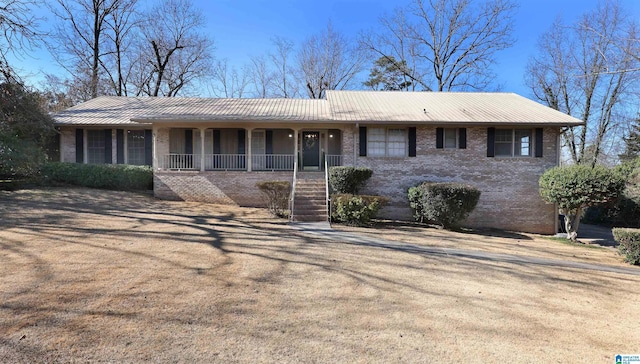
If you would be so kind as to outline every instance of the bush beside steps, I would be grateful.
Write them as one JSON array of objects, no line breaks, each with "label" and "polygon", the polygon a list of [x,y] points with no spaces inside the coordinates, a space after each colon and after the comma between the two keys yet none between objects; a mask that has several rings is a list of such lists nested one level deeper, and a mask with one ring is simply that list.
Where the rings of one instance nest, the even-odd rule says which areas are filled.
[{"label": "bush beside steps", "polygon": [[372,219],[376,217],[379,210],[387,203],[388,199],[384,197],[378,196],[343,194],[336,194],[331,196],[331,215],[332,221],[345,223],[349,225],[362,226],[369,225]]}]

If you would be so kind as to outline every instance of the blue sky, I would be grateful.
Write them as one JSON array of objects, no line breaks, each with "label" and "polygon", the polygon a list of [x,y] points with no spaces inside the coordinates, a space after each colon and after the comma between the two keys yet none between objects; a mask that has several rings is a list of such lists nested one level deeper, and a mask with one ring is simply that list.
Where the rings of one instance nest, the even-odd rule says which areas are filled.
[{"label": "blue sky", "polygon": [[[321,1],[293,0],[193,0],[196,6],[202,10],[208,22],[206,32],[213,37],[216,47],[215,57],[220,59],[228,58],[231,63],[239,67],[249,62],[249,56],[265,54],[271,47],[271,39],[276,36],[287,38],[297,43],[309,36],[325,29],[328,21],[332,22],[335,29],[348,36],[356,37],[361,30],[374,29],[377,25],[379,17],[407,1],[379,0],[325,0]],[[596,7],[597,0],[520,0],[520,7],[516,16],[515,34],[516,44],[510,49],[498,53],[498,83],[502,85],[502,91],[518,93],[529,97],[529,92],[524,83],[524,72],[528,58],[536,52],[535,44],[540,34],[547,30],[556,17],[560,16],[570,23],[583,13]],[[30,56],[20,60],[21,68],[34,75],[27,79],[33,82],[40,80],[42,71],[53,72],[53,62],[46,50],[37,50]],[[621,4],[637,19],[640,14],[640,1],[632,0],[622,0]],[[151,0],[141,0],[150,4]]]}]

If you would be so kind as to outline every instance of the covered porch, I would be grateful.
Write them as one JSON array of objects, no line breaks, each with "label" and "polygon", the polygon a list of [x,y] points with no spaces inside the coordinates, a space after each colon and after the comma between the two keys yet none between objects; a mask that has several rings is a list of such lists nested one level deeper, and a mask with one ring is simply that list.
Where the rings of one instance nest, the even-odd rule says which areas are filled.
[{"label": "covered porch", "polygon": [[[299,170],[312,171],[320,171],[324,169],[325,163],[329,166],[340,166],[344,164],[343,147],[343,131],[339,129],[329,129],[307,128],[302,129],[284,128],[202,128],[169,128],[160,133],[157,130],[154,134],[154,155],[155,165],[158,170],[181,171],[293,171],[297,164]],[[165,147],[157,147],[161,143]]]}]

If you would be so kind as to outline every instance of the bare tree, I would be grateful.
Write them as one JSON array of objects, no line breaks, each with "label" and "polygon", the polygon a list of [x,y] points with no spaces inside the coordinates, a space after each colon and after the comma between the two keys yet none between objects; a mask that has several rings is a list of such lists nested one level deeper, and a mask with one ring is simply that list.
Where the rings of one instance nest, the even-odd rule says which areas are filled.
[{"label": "bare tree", "polygon": [[363,69],[366,58],[359,48],[351,43],[347,38],[335,31],[330,22],[325,31],[309,38],[302,44],[298,54],[298,64],[300,71],[299,76],[305,86],[309,98],[317,99],[324,98],[326,90],[336,90],[348,88],[353,82],[356,75]]},{"label": "bare tree", "polygon": [[211,39],[199,33],[205,22],[202,12],[195,8],[190,0],[167,0],[161,2],[151,10],[142,23],[141,30],[144,40],[141,46],[144,50],[137,61],[144,63],[138,70],[141,74],[135,79],[139,82],[136,86],[138,94],[143,93],[152,96],[174,96],[187,85],[195,79],[205,77],[211,70],[213,43]]},{"label": "bare tree", "polygon": [[102,59],[107,51],[105,45],[108,18],[130,0],[57,0],[49,7],[59,21],[54,28],[53,34],[54,42],[50,42],[50,51],[59,64],[74,76],[77,68],[86,68],[91,71],[90,88],[92,98],[99,96],[99,88],[101,65]]},{"label": "bare tree", "polygon": [[213,77],[214,83],[210,86],[209,90],[215,97],[232,98],[242,98],[245,94],[246,89],[249,85],[250,81],[246,67],[239,71],[233,67],[229,67],[228,59],[216,61],[213,68]]},{"label": "bare tree", "polygon": [[0,4],[0,34],[3,34],[0,38],[0,74],[7,80],[16,80],[17,76],[8,61],[7,56],[11,53],[22,56],[40,41],[42,34],[38,29],[40,19],[32,15],[31,8],[40,5],[40,2],[36,0],[9,0]]},{"label": "bare tree", "polygon": [[106,45],[106,56],[100,59],[101,66],[108,77],[112,88],[117,96],[125,96],[128,94],[127,89],[127,85],[132,67],[131,62],[127,62],[131,51],[130,47],[135,38],[135,27],[137,23],[136,14],[136,8],[138,0],[128,0],[123,2],[109,14],[106,25],[108,30],[106,33],[109,41]]},{"label": "bare tree", "polygon": [[255,96],[259,98],[266,98],[271,96],[271,86],[273,85],[274,73],[270,69],[267,60],[264,56],[252,56],[251,61],[250,74],[251,82],[254,88]]},{"label": "bare tree", "polygon": [[291,98],[299,96],[299,88],[296,84],[294,76],[295,72],[291,56],[294,50],[294,46],[293,42],[281,37],[276,37],[271,40],[276,50],[268,54],[274,68],[272,80],[272,88],[274,92],[274,96],[286,98]]},{"label": "bare tree", "polygon": [[553,108],[581,119],[586,124],[566,129],[563,133],[563,141],[573,163],[581,163],[595,165],[600,160],[603,149],[608,147],[611,143],[612,132],[617,128],[617,123],[624,121],[632,93],[638,78],[639,60],[633,55],[638,54],[635,25],[615,1],[602,1],[595,10],[587,13],[574,26],[566,26],[559,20],[555,22],[549,31],[542,35],[539,41],[539,54],[531,58],[528,65],[526,80],[536,98]]},{"label": "bare tree", "polygon": [[482,90],[487,88],[496,76],[491,70],[497,52],[513,45],[514,41],[511,35],[513,28],[513,19],[517,4],[511,0],[413,0],[406,9],[397,9],[393,15],[381,18],[381,32],[371,32],[361,37],[361,46],[374,54],[378,58],[385,58],[389,62],[395,61],[394,67],[405,70],[405,82],[411,82],[416,87],[426,90],[446,91],[457,90]]},{"label": "bare tree", "polygon": [[410,85],[408,90],[412,91],[421,90],[431,90],[431,87],[426,80],[429,79],[427,75],[430,65],[426,64],[420,56],[422,50],[420,44],[414,39],[410,37],[410,33],[411,25],[408,18],[412,16],[404,9],[397,8],[392,15],[388,15],[379,19],[380,25],[377,32],[370,32],[361,34],[360,39],[360,46],[365,50],[371,53],[378,59],[383,59],[396,69],[403,70],[402,75],[402,83]]}]

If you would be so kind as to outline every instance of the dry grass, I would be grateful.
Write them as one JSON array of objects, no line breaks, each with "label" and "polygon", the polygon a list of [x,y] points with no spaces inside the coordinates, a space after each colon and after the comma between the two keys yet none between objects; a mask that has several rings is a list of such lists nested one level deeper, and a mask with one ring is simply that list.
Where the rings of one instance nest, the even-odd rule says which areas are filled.
[{"label": "dry grass", "polygon": [[[308,237],[267,216],[263,210],[178,202],[161,202],[144,195],[88,190],[45,189],[0,193],[0,362],[340,362],[612,362],[614,354],[640,352],[639,276],[530,264],[516,264],[413,253]],[[537,255],[619,265],[613,251],[561,245],[535,236],[483,236],[409,227],[414,244],[445,244],[462,248]]]}]

